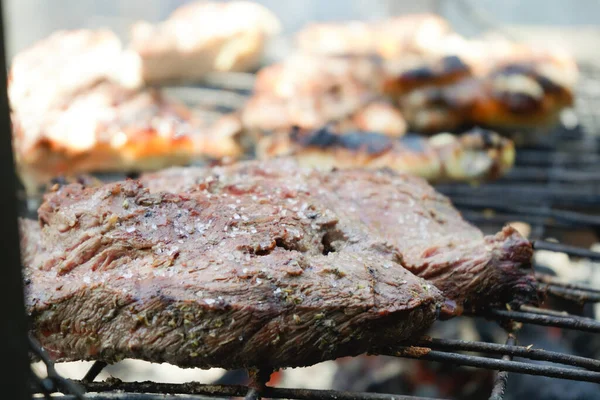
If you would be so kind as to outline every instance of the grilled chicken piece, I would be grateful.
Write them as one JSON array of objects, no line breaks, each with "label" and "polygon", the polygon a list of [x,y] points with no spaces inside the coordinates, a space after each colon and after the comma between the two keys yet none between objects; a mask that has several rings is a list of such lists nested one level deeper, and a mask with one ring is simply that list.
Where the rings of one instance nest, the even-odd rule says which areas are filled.
[{"label": "grilled chicken piece", "polygon": [[254,89],[255,93],[244,107],[241,116],[244,127],[251,131],[261,131],[279,129],[288,129],[295,125],[307,128],[316,128],[328,122],[346,118],[358,111],[375,97],[374,77],[378,76],[378,67],[372,60],[335,57],[320,57],[297,54],[282,63],[263,68],[258,74]]},{"label": "grilled chicken piece", "polygon": [[282,98],[292,98],[299,95],[303,95],[323,93],[332,90],[350,80],[362,85],[367,89],[377,90],[380,84],[378,80],[381,74],[381,60],[375,57],[329,56],[314,55],[303,53],[295,53],[283,61],[263,68],[257,74],[253,92],[261,94],[267,93]]},{"label": "grilled chicken piece", "polygon": [[[299,50],[315,55],[314,60],[327,63],[328,56],[350,54],[356,59],[370,60],[378,67],[369,75],[370,89],[373,95],[384,94],[399,101],[401,111],[406,117],[411,128],[420,132],[432,133],[477,125],[484,125],[499,129],[528,128],[553,124],[562,110],[573,105],[573,95],[578,73],[573,58],[557,49],[539,49],[523,44],[497,38],[467,39],[452,31],[447,23],[438,17],[429,15],[416,15],[369,23],[354,22],[311,25],[298,35]],[[373,61],[373,56],[379,56],[378,62]]]},{"label": "grilled chicken piece", "polygon": [[363,131],[378,132],[390,137],[399,137],[404,135],[407,131],[407,124],[403,116],[398,109],[388,102],[380,101],[375,101],[364,106],[349,118],[345,120],[337,121],[334,125],[341,131],[349,131],[356,130]]},{"label": "grilled chicken piece", "polygon": [[265,159],[283,156],[292,156],[303,166],[324,169],[339,168],[343,169],[361,167],[377,169],[386,168],[419,176],[432,182],[451,181],[467,181],[472,182],[496,179],[506,173],[514,163],[515,151],[513,142],[490,131],[477,129],[458,135],[443,133],[428,138],[411,133],[397,139],[382,134],[370,132],[351,132],[337,133],[327,128],[314,131],[306,132],[295,130],[290,133],[280,132],[270,136],[266,136],[258,143],[257,152],[258,158]]},{"label": "grilled chicken piece", "polygon": [[214,129],[203,125],[202,121],[195,119],[187,108],[181,104],[165,97],[159,92],[151,89],[139,91],[126,89],[113,83],[103,82],[75,95],[60,108],[52,109],[30,119],[24,119],[21,113],[13,112],[14,147],[20,175],[29,193],[34,193],[38,186],[59,175],[71,175],[91,172],[134,171],[154,170],[175,164],[186,164],[195,158],[204,156],[217,158],[238,155],[241,150],[236,141],[237,130],[224,128]]},{"label": "grilled chicken piece", "polygon": [[442,131],[456,131],[472,123],[472,114],[477,103],[485,103],[485,94],[480,80],[474,79],[460,80],[453,84],[442,86],[429,86],[413,90],[398,98],[399,107],[402,111],[410,129],[418,132],[429,133],[434,133]]},{"label": "grilled chicken piece", "polygon": [[449,24],[443,19],[433,14],[416,14],[391,18],[382,21],[366,22],[353,21],[345,22],[323,23],[310,24],[297,35],[296,42],[299,49],[308,53],[324,55],[379,55],[389,59],[412,53],[420,53],[451,32]]},{"label": "grilled chicken piece", "polygon": [[121,51],[121,43],[115,34],[106,30],[66,30],[56,32],[16,55],[13,59],[8,78],[8,93],[11,109],[20,113],[23,119],[29,119],[50,108],[62,105],[65,99],[80,91],[101,81],[112,74]]},{"label": "grilled chicken piece", "polygon": [[487,77],[483,79],[483,90],[485,94],[485,100],[480,96],[475,105],[472,118],[473,122],[494,126],[510,128],[543,126],[555,123],[561,111],[574,104],[574,92],[577,79],[577,70],[576,66],[554,57],[542,57],[504,63],[491,70]]},{"label": "grilled chicken piece", "polygon": [[254,90],[254,94],[242,110],[241,117],[244,128],[260,136],[264,131],[281,130],[289,130],[293,126],[298,126],[308,129],[315,129],[329,122],[334,122],[350,129],[376,130],[394,136],[400,136],[406,132],[406,124],[400,112],[389,103],[378,99],[381,71],[380,63],[373,59],[352,57],[329,57],[300,54],[295,54],[284,62],[263,68],[258,74]]},{"label": "grilled chicken piece", "polygon": [[405,134],[407,125],[400,111],[388,102],[382,101],[364,102],[355,97],[322,97],[311,102],[307,98],[297,101],[291,100],[287,101],[267,96],[255,96],[250,99],[241,112],[241,124],[248,134],[255,138],[260,138],[268,131],[287,131],[296,126],[306,129],[314,129],[329,123],[336,125],[342,130],[368,130],[381,132],[393,137],[398,137]]},{"label": "grilled chicken piece", "polygon": [[573,105],[575,87],[578,77],[578,71],[573,59],[557,50],[533,49],[524,45],[495,40],[470,41],[458,39],[453,44],[450,38],[433,49],[428,57],[402,59],[384,63],[383,93],[399,100],[400,107],[412,128],[420,131],[435,132],[442,130],[454,130],[466,125],[483,125],[501,129],[525,128],[549,125],[555,122],[562,110]]},{"label": "grilled chicken piece", "polygon": [[244,71],[254,69],[259,65],[267,39],[280,30],[280,22],[269,10],[259,4],[248,1],[223,2],[197,1],[182,6],[175,10],[167,20],[156,25],[145,22],[138,22],[133,26],[131,43],[122,58],[118,78],[121,83],[130,87],[138,87],[145,84],[153,84],[173,80],[197,80],[214,71]]},{"label": "grilled chicken piece", "polygon": [[400,107],[410,127],[418,131],[435,132],[442,130],[454,130],[466,125],[483,125],[500,129],[527,128],[549,125],[557,120],[561,111],[574,104],[573,92],[577,74],[576,70],[554,58],[541,58],[523,61],[507,62],[492,69],[484,76],[465,79],[443,86],[428,86],[410,91],[399,98]]},{"label": "grilled chicken piece", "polygon": [[384,76],[382,86],[383,93],[390,96],[401,96],[406,94],[413,90],[430,86],[439,87],[454,83],[472,76],[473,72],[470,66],[457,56],[449,56],[428,58],[418,57],[409,57],[391,61],[384,62]]}]

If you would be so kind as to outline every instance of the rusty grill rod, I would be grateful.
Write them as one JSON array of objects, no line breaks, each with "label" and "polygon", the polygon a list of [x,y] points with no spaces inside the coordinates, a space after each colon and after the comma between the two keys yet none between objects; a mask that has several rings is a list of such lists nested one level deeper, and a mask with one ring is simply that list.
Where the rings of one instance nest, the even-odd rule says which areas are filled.
[{"label": "rusty grill rod", "polygon": [[460,351],[477,352],[491,354],[515,356],[534,360],[554,362],[577,367],[585,368],[593,371],[600,372],[600,360],[596,360],[587,358],[522,346],[517,346],[514,341],[506,345],[494,343],[474,342],[458,340],[431,338],[426,339],[415,342],[415,346],[427,347],[427,348],[446,351]]},{"label": "rusty grill rod", "polygon": [[553,169],[541,167],[529,167],[515,166],[504,176],[499,180],[504,181],[528,181],[541,182],[551,180],[565,182],[596,183],[600,183],[600,173],[595,170],[579,170],[563,168],[555,168]]},{"label": "rusty grill rod", "polygon": [[414,359],[442,362],[458,365],[526,374],[543,376],[562,379],[593,382],[600,383],[600,374],[599,372],[535,364],[514,361],[494,359],[483,357],[466,355],[434,350],[428,351],[415,351],[410,347],[399,348],[398,356]]},{"label": "rusty grill rod", "polygon": [[535,273],[535,278],[539,281],[537,282],[548,284],[553,286],[558,287],[583,291],[600,294],[600,289],[585,284],[577,283],[566,282],[559,279],[551,275],[540,273]]},{"label": "rusty grill rod", "polygon": [[[177,394],[182,393],[194,395],[238,397],[244,397],[248,392],[248,387],[240,385],[215,385],[195,383],[195,382],[179,384],[147,382],[129,382],[114,381],[110,382],[96,382],[90,383],[80,382],[89,392],[104,393],[118,390],[127,393],[126,399],[130,399],[129,393],[162,394]],[[297,389],[265,387],[261,394],[264,398],[281,398],[307,400],[328,400],[333,399],[342,400],[442,400],[422,397],[388,394],[339,391],[331,390]]]},{"label": "rusty grill rod", "polygon": [[[38,357],[42,360],[45,365],[48,377],[47,379],[41,380],[42,384],[47,383],[51,383],[57,389],[73,395],[76,400],[85,400],[84,393],[80,386],[68,379],[63,378],[56,370],[53,363],[43,347],[38,343],[36,339],[29,335],[30,350]],[[46,390],[50,390],[49,386]]]},{"label": "rusty grill rod", "polygon": [[517,204],[508,203],[502,201],[459,196],[452,198],[452,202],[457,208],[482,209],[492,209],[496,212],[506,212],[538,217],[548,218],[557,222],[561,222],[570,225],[589,227],[600,227],[600,217],[583,213],[565,210],[549,209],[540,208],[539,205]]},{"label": "rusty grill rod", "polygon": [[459,207],[462,216],[468,221],[476,225],[483,224],[493,224],[501,226],[515,221],[519,221],[534,225],[566,229],[574,228],[577,225],[570,224],[559,220],[554,222],[550,218],[514,213],[506,214],[502,213],[486,214],[485,212],[477,211],[472,211]]},{"label": "rusty grill rod", "polygon": [[588,167],[596,167],[600,161],[600,155],[593,153],[578,153],[559,151],[546,151],[527,149],[519,149],[516,153],[516,164],[521,166],[528,165],[541,165],[546,167],[551,166],[560,166],[579,167],[583,166]]},{"label": "rusty grill rod", "polygon": [[477,198],[489,199],[491,201],[497,201],[498,198],[503,198],[507,201],[519,203],[525,198],[530,202],[542,202],[549,201],[558,206],[585,206],[596,207],[600,202],[600,195],[597,188],[585,186],[583,188],[581,184],[558,184],[551,187],[534,185],[530,183],[514,183],[491,183],[479,186],[475,189],[468,185],[456,184],[444,184],[436,185],[436,189],[451,198],[473,196]]},{"label": "rusty grill rod", "polygon": [[591,332],[600,333],[600,321],[588,318],[580,317],[569,315],[562,316],[548,315],[529,312],[502,310],[490,310],[485,313],[479,314],[479,316],[495,320],[510,320],[535,324],[537,325],[548,326]]},{"label": "rusty grill rod", "polygon": [[106,362],[102,361],[95,361],[91,367],[89,369],[82,380],[85,382],[93,382],[95,379],[102,371],[108,364]]},{"label": "rusty grill rod", "polygon": [[[495,381],[489,400],[502,400],[506,389],[508,378],[508,371],[498,371],[496,376]],[[506,346],[512,346],[516,345],[516,338],[513,334],[509,334],[506,341]],[[511,361],[513,356],[509,355],[505,355],[501,358],[505,361]]]},{"label": "rusty grill rod", "polygon": [[548,250],[548,251],[564,253],[570,256],[580,257],[589,259],[595,261],[600,261],[600,253],[590,250],[568,245],[540,240],[536,240],[532,242],[534,250]]},{"label": "rusty grill rod", "polygon": [[539,291],[549,293],[562,298],[569,300],[575,301],[580,303],[593,302],[600,302],[600,293],[596,293],[589,291],[580,290],[576,289],[566,288],[560,286],[544,284],[545,283],[538,283],[537,287]]}]

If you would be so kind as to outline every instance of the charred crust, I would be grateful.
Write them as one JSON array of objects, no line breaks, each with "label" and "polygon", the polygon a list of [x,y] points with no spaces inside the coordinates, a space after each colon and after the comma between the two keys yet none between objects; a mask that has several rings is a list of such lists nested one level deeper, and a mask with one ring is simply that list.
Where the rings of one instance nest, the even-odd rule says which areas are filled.
[{"label": "charred crust", "polygon": [[526,114],[532,112],[541,110],[542,105],[541,101],[533,97],[523,93],[517,93],[497,92],[493,94],[509,112],[517,114]]},{"label": "charred crust", "polygon": [[442,58],[439,65],[427,66],[423,66],[408,70],[404,73],[400,79],[406,81],[415,81],[440,80],[446,77],[469,73],[470,69],[458,56],[447,56]]},{"label": "charred crust", "polygon": [[469,66],[462,61],[458,56],[447,56],[442,59],[442,63],[443,69],[445,74],[451,74],[468,73],[470,70]]},{"label": "charred crust", "polygon": [[540,74],[535,70],[535,65],[528,63],[521,63],[519,64],[513,64],[505,66],[496,71],[492,76],[500,76],[523,75],[533,79],[540,85],[545,93],[559,94],[565,92],[565,88],[557,84],[547,77]]},{"label": "charred crust", "polygon": [[338,136],[334,133],[327,127],[323,127],[319,129],[308,134],[303,136],[299,134],[296,135],[296,140],[300,142],[304,146],[311,146],[324,148],[335,147],[338,143]]},{"label": "charred crust", "polygon": [[559,85],[555,84],[552,80],[544,76],[537,74],[533,77],[539,85],[540,83],[540,85],[546,94],[547,93],[558,94],[565,93],[565,89]]},{"label": "charred crust", "polygon": [[371,132],[352,132],[344,135],[340,135],[338,141],[340,147],[352,150],[360,150],[364,149],[367,153],[375,155],[383,153],[391,149],[393,145],[392,139],[382,134]]},{"label": "charred crust", "polygon": [[494,76],[501,76],[520,75],[533,76],[534,72],[532,66],[528,64],[522,63],[513,63],[502,67],[495,71]]},{"label": "charred crust", "polygon": [[415,152],[424,152],[426,149],[426,140],[418,134],[412,133],[408,133],[399,139],[400,144],[405,147]]},{"label": "charred crust", "polygon": [[385,135],[373,132],[351,132],[344,134],[337,134],[327,127],[323,127],[315,131],[303,135],[294,130],[289,137],[302,147],[315,147],[323,149],[338,148],[355,151],[364,151],[372,155],[378,155],[390,150],[393,146],[393,141]]},{"label": "charred crust", "polygon": [[495,148],[502,147],[502,139],[494,132],[488,129],[483,128],[479,127],[475,127],[468,132],[464,133],[465,137],[470,136],[478,138],[480,141],[483,149],[491,149]]},{"label": "charred crust", "polygon": [[484,129],[477,128],[476,131],[481,137],[483,141],[485,149],[486,148],[492,148],[496,145],[495,137],[492,133],[491,131]]}]

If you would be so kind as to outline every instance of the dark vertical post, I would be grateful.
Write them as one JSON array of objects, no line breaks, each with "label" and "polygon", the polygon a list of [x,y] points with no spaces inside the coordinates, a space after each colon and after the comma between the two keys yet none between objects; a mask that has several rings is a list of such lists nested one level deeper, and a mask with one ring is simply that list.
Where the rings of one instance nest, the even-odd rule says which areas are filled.
[{"label": "dark vertical post", "polygon": [[[0,358],[5,366],[0,376],[0,386],[3,398],[18,399],[26,399],[30,397],[27,386],[28,368],[28,344],[26,336],[26,317],[24,303],[19,245],[18,214],[16,191],[16,179],[11,140],[11,127],[7,94],[7,80],[5,75],[0,78],[0,256],[2,260],[0,267],[0,308],[2,312],[0,326]],[[6,62],[3,5],[0,1],[0,71],[6,73]]]}]

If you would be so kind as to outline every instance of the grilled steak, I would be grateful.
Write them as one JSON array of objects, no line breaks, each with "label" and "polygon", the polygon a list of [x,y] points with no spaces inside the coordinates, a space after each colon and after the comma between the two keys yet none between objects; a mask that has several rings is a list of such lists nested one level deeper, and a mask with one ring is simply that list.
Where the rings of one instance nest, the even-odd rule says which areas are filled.
[{"label": "grilled steak", "polygon": [[462,305],[473,308],[531,300],[534,289],[530,270],[531,246],[510,227],[490,238],[465,222],[449,202],[421,179],[387,171],[349,170],[326,172],[299,168],[293,161],[281,159],[268,162],[251,162],[210,169],[170,169],[141,179],[85,188],[79,184],[66,185],[47,195],[39,211],[39,225],[24,221],[22,246],[27,286],[27,305],[37,338],[57,360],[96,359],[114,361],[125,357],[188,366],[236,368],[254,366],[303,366],[334,358],[372,352],[421,334],[440,315],[455,315]]},{"label": "grilled steak", "polygon": [[253,193],[235,185],[215,192],[207,190],[179,194],[151,193],[136,181],[127,181],[87,189],[78,184],[67,185],[48,195],[39,210],[39,225],[29,221],[22,224],[28,312],[33,319],[33,331],[41,343],[56,360],[100,359],[111,362],[126,357],[186,366],[234,368],[256,366],[301,366],[375,350],[376,346],[400,342],[423,332],[434,320],[445,300],[436,288],[404,269],[399,260],[375,248],[367,249],[357,243],[334,252],[329,242],[343,237],[336,212],[301,188],[300,180],[272,193]]},{"label": "grilled steak", "polygon": [[[481,231],[465,221],[446,197],[438,193],[422,179],[405,174],[383,171],[348,169],[329,172],[300,169],[294,161],[282,159],[265,162],[240,163],[230,166],[212,169],[194,168],[173,168],[157,173],[142,176],[141,181],[153,192],[165,191],[199,193],[206,191],[214,194],[232,190],[263,195],[281,192],[293,193],[303,190],[335,212],[339,219],[338,228],[342,235],[327,238],[330,248],[338,252],[350,247],[359,247],[367,251],[374,250],[399,263],[413,273],[430,281],[449,298],[468,308],[481,308],[508,303],[535,301],[535,291],[530,261],[533,251],[530,243],[509,226],[494,236],[484,236]],[[300,202],[297,207],[302,211]]]}]

